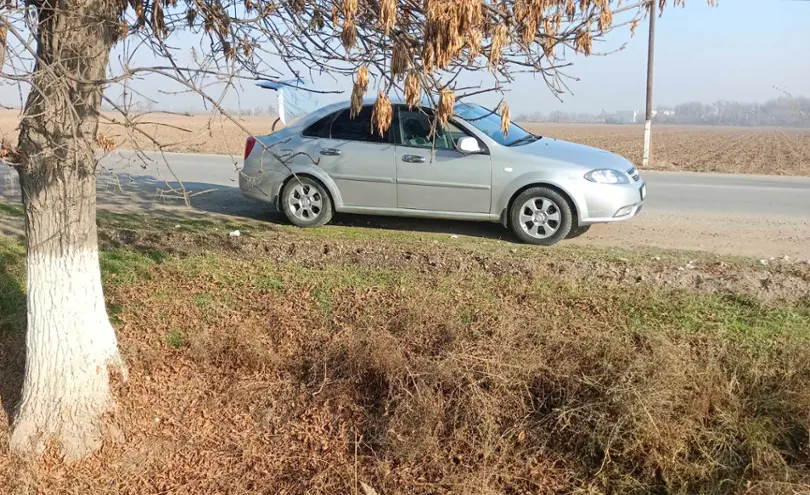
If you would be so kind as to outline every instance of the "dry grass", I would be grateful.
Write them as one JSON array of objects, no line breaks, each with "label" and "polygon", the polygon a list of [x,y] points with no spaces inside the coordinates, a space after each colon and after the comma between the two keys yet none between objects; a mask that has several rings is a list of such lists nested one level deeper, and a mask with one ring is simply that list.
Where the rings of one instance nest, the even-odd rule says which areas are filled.
[{"label": "dry grass", "polygon": [[[116,419],[126,441],[108,444],[100,454],[73,467],[50,460],[38,467],[0,452],[0,484],[8,494],[47,493],[220,493],[355,494],[363,481],[382,494],[731,493],[809,493],[808,411],[810,407],[810,298],[765,302],[754,292],[746,295],[690,290],[607,277],[584,280],[570,268],[614,255],[560,250],[564,264],[549,265],[554,252],[534,258],[505,245],[482,249],[412,241],[409,236],[354,237],[351,229],[331,229],[329,238],[256,228],[233,240],[202,225],[203,233],[150,231],[146,222],[139,233],[104,226],[103,270],[108,301],[131,372],[131,381],[119,390],[121,413]],[[22,292],[13,288],[23,275],[21,246],[7,239],[0,243],[4,264],[0,288],[0,372],[19,359],[12,346],[18,341]],[[763,273],[763,268],[726,259],[739,277]],[[795,276],[810,280],[809,268],[795,268]],[[5,445],[5,423],[0,429],[0,445]]]},{"label": "dry grass", "polygon": [[[810,131],[793,129],[674,126],[655,126],[653,141],[653,168],[665,170],[810,176]],[[234,123],[218,117],[209,126],[210,116],[188,116],[156,114],[142,117],[140,128],[165,145],[165,151],[242,155],[246,133]],[[552,124],[526,124],[527,128],[542,135],[571,141],[609,150],[627,157],[637,164],[641,162],[644,127],[627,125]],[[101,125],[101,132],[105,137],[113,140],[121,148],[155,149],[154,144],[142,136],[132,138],[119,126]],[[14,111],[0,111],[0,138],[9,142],[16,142],[18,117]],[[257,135],[266,134],[272,127],[275,117],[243,117],[240,121],[249,131]]]}]

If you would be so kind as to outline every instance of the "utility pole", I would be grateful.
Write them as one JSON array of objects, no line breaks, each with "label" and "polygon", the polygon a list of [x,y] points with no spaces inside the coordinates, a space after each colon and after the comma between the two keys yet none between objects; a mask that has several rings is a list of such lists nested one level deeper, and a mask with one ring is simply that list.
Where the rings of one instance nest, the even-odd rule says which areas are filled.
[{"label": "utility pole", "polygon": [[649,19],[649,34],[646,95],[646,111],[644,135],[644,141],[643,160],[642,165],[644,169],[648,167],[651,154],[651,127],[653,116],[652,96],[653,80],[654,52],[655,22],[657,16],[656,11],[656,2],[659,0],[650,0]]}]

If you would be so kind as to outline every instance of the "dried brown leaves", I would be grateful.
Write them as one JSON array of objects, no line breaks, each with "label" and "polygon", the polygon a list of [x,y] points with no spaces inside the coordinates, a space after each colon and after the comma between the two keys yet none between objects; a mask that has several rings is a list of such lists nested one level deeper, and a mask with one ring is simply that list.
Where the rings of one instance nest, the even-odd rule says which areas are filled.
[{"label": "dried brown leaves", "polygon": [[422,55],[423,67],[426,73],[447,68],[458,55],[465,45],[470,33],[473,29],[481,29],[483,22],[481,1],[477,0],[426,0],[426,22],[424,30],[425,36]]},{"label": "dried brown leaves", "polygon": [[497,68],[500,62],[502,51],[507,44],[509,35],[508,29],[505,24],[501,23],[501,24],[496,25],[493,31],[491,47],[489,57],[489,65],[490,69]]},{"label": "dried brown leaves", "polygon": [[418,75],[412,71],[407,76],[405,80],[404,89],[405,101],[410,109],[419,104],[421,85]]},{"label": "dried brown leaves", "polygon": [[6,50],[7,38],[8,26],[4,24],[0,28],[0,69],[4,65],[6,57]]},{"label": "dried brown leaves", "polygon": [[366,66],[361,66],[358,70],[356,76],[356,80],[355,84],[361,86],[364,90],[367,89],[369,81],[369,74],[368,70]]},{"label": "dried brown leaves", "polygon": [[9,145],[5,142],[0,144],[0,160],[3,160],[7,164],[13,166],[22,163],[21,156],[19,150],[16,146]]},{"label": "dried brown leaves", "polygon": [[154,2],[152,5],[152,26],[154,30],[155,35],[161,38],[165,38],[168,34],[168,30],[165,22],[163,8],[159,2]]},{"label": "dried brown leaves", "polygon": [[343,26],[341,33],[341,38],[344,49],[348,52],[354,47],[356,41],[357,33],[355,23],[353,18],[345,18]]},{"label": "dried brown leaves", "polygon": [[380,14],[379,18],[380,24],[386,35],[388,35],[395,25],[396,19],[396,14],[397,0],[380,0]]},{"label": "dried brown leaves", "polygon": [[341,10],[345,19],[355,19],[358,9],[358,0],[342,0],[340,3]]},{"label": "dried brown leaves", "polygon": [[96,143],[99,148],[106,153],[110,152],[116,148],[116,142],[112,139],[99,132],[96,136]]},{"label": "dried brown leaves", "polygon": [[366,66],[361,66],[357,71],[355,83],[354,83],[351,97],[350,108],[350,117],[353,118],[361,111],[363,103],[363,98],[367,91],[369,80],[369,74]]},{"label": "dried brown leaves", "polygon": [[569,22],[573,21],[574,18],[576,14],[576,5],[574,1],[575,0],[567,0],[565,9],[567,18]]},{"label": "dried brown leaves", "polygon": [[546,37],[544,41],[543,47],[545,56],[549,59],[554,59],[554,50],[557,44],[556,40],[552,37]]},{"label": "dried brown leaves", "polygon": [[554,30],[554,24],[551,9],[557,6],[558,0],[516,0],[514,12],[517,19],[522,26],[521,37],[522,41],[526,44],[533,42],[538,36],[538,26],[543,25],[545,34],[551,34]]},{"label": "dried brown leaves", "polygon": [[393,78],[404,75],[410,67],[411,59],[411,52],[407,45],[403,42],[395,42],[392,50],[391,65],[391,73]]},{"label": "dried brown leaves", "polygon": [[381,137],[388,130],[391,124],[393,115],[392,106],[388,97],[381,90],[378,94],[377,99],[374,105],[372,115],[372,133],[375,129]]},{"label": "dried brown leaves", "polygon": [[481,54],[483,35],[482,31],[479,29],[472,29],[468,34],[466,46],[468,51],[468,60],[470,65],[472,65],[476,58]]},{"label": "dried brown leaves", "polygon": [[611,26],[613,21],[613,15],[611,10],[607,1],[605,1],[602,9],[599,16],[598,21],[598,25],[599,31],[603,33],[608,30]]},{"label": "dried brown leaves", "polygon": [[577,31],[574,43],[576,50],[586,55],[590,55],[592,48],[592,43],[593,39],[589,26],[585,26],[587,27],[581,28]]},{"label": "dried brown leaves", "polygon": [[438,105],[436,109],[436,116],[439,122],[444,126],[454,114],[455,98],[455,93],[451,90],[445,89],[440,92]]},{"label": "dried brown leaves", "polygon": [[[706,272],[702,284],[673,290],[677,261],[635,264],[646,283],[631,281],[614,262],[573,250],[512,255],[510,245],[482,249],[480,241],[444,242],[441,235],[357,237],[356,228],[336,229],[327,237],[272,230],[257,224],[253,235],[230,240],[224,235],[151,230],[149,225],[122,232],[103,227],[102,242],[134,248],[111,272],[144,269],[144,275],[106,285],[108,302],[120,308],[118,329],[131,378],[119,401],[125,444],[110,442],[95,456],[78,464],[34,463],[5,454],[0,457],[0,484],[9,493],[113,495],[255,493],[262,490],[295,495],[373,494],[448,493],[473,494],[656,493],[664,478],[671,493],[711,493],[726,483],[763,495],[802,491],[810,474],[806,462],[784,462],[805,456],[810,352],[804,341],[787,335],[753,346],[736,333],[729,338],[722,331],[723,313],[714,319],[719,331],[687,332],[659,306],[680,308],[690,318],[719,308],[700,306],[712,281],[721,295],[730,289]],[[0,359],[8,370],[24,363],[24,348],[15,332],[0,332]],[[735,266],[725,280],[747,280],[762,295],[759,272]],[[149,252],[189,252],[148,262]],[[541,321],[524,310],[528,306],[548,309]],[[636,326],[629,326],[625,306],[637,312]],[[183,337],[176,347],[166,342],[169,331]],[[8,442],[8,423],[0,423],[0,442]]]},{"label": "dried brown leaves", "polygon": [[503,132],[505,137],[508,135],[510,123],[510,109],[507,103],[503,99],[500,103],[498,108],[501,118],[500,130]]},{"label": "dried brown leaves", "polygon": [[324,17],[323,12],[320,8],[316,8],[314,12],[312,17],[311,26],[317,30],[323,30],[325,26],[325,21]]}]

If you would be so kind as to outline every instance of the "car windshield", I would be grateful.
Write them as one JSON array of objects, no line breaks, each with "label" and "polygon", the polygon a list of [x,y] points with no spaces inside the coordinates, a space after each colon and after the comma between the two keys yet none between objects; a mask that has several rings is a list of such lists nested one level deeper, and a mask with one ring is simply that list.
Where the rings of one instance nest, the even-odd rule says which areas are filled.
[{"label": "car windshield", "polygon": [[455,106],[454,111],[457,116],[465,120],[499,144],[509,146],[515,144],[529,143],[535,140],[533,135],[527,131],[512,123],[509,124],[508,133],[505,137],[503,130],[501,132],[501,118],[498,114],[479,105],[475,104],[460,103]]}]

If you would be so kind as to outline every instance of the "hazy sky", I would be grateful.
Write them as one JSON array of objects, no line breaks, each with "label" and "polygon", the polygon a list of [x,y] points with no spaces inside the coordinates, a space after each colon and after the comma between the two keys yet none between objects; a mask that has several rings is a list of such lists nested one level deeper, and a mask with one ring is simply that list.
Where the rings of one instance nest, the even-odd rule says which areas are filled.
[{"label": "hazy sky", "polygon": [[[704,0],[689,0],[685,8],[667,8],[656,24],[656,38],[653,104],[675,104],[692,100],[710,102],[720,99],[746,101],[764,100],[780,95],[772,86],[785,88],[795,94],[810,96],[810,30],[806,27],[810,14],[810,1],[784,0],[721,0],[717,7],[709,7]],[[526,75],[513,85],[506,98],[514,108],[519,104],[522,111],[587,111],[633,109],[643,110],[645,101],[648,25],[646,19],[638,26],[634,37],[629,38],[629,28],[622,28],[610,34],[605,42],[593,45],[613,49],[627,41],[627,46],[623,51],[603,57],[569,57],[575,63],[568,73],[581,79],[570,85],[573,94],[563,96],[564,102],[560,104],[543,86],[543,82]]]},{"label": "hazy sky", "polygon": [[[710,102],[718,100],[761,101],[780,95],[774,86],[779,86],[795,94],[810,96],[810,30],[806,28],[810,13],[810,0],[721,0],[717,7],[709,7],[704,0],[690,0],[685,8],[668,8],[657,22],[654,103],[671,105],[692,100]],[[603,43],[594,43],[594,50],[611,51],[627,41],[625,50],[606,56],[587,57],[569,54],[567,60],[575,63],[566,73],[581,79],[570,83],[571,94],[562,95],[562,104],[548,91],[542,79],[523,73],[505,95],[513,114],[556,111],[642,110],[644,106],[648,26],[645,20],[640,23],[634,37],[630,38],[629,27],[622,27],[611,33]],[[149,79],[136,84],[139,89],[159,100],[158,108],[178,111],[201,110],[200,98],[189,95],[160,96],[156,88],[171,89],[164,80]],[[247,81],[241,90],[225,99],[229,107],[266,106],[262,100],[275,104],[275,93],[255,87]],[[322,80],[331,89],[346,90],[345,95],[326,99],[349,98],[350,81],[336,83]],[[11,88],[1,88],[0,99],[6,104],[19,104]],[[500,96],[478,98],[480,103],[493,105]],[[464,84],[476,84],[482,79],[479,74],[464,79]],[[184,41],[184,36],[173,40],[176,47]]]}]

